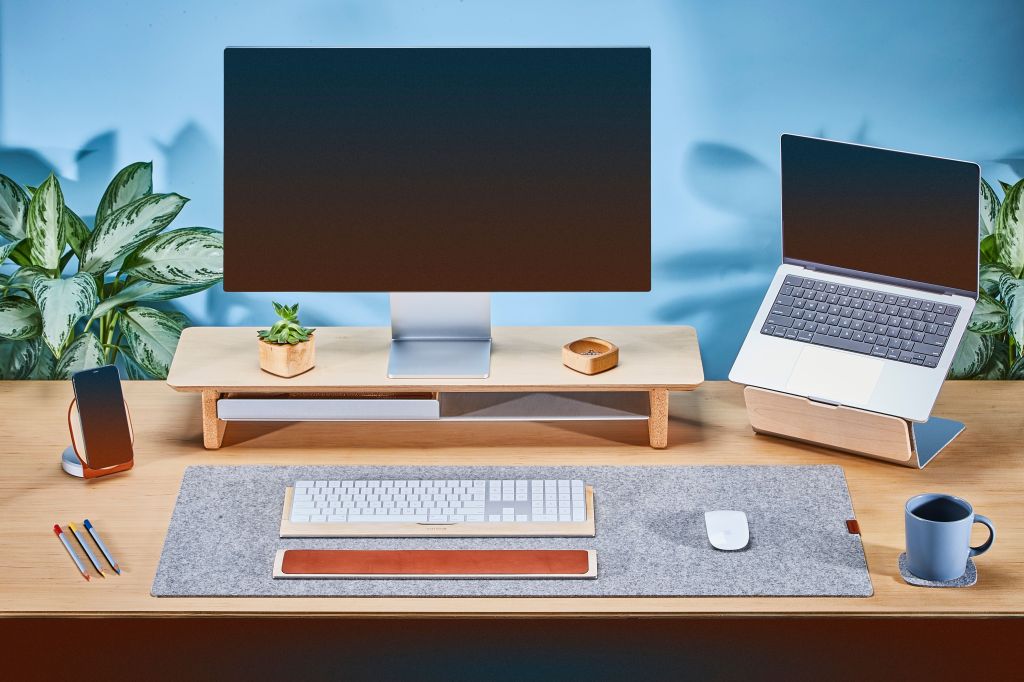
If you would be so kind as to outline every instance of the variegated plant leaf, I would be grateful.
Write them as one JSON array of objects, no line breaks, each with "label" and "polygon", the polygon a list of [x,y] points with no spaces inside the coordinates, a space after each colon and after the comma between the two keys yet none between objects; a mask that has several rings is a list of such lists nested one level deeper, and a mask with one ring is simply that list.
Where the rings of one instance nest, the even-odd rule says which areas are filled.
[{"label": "variegated plant leaf", "polygon": [[57,361],[53,354],[39,338],[38,341],[39,350],[38,360],[27,378],[35,380],[49,380],[53,379]]},{"label": "variegated plant leaf", "polygon": [[64,206],[62,214],[62,218],[64,225],[65,238],[72,249],[75,255],[81,258],[84,247],[90,237],[90,232],[87,226],[81,218],[68,207]]},{"label": "variegated plant leaf", "polygon": [[975,377],[986,369],[994,351],[995,341],[994,336],[978,334],[970,331],[966,331],[957,350],[949,372],[949,377],[953,379],[965,379]]},{"label": "variegated plant leaf", "polygon": [[98,338],[92,333],[84,333],[76,338],[65,350],[55,368],[53,374],[54,379],[68,379],[75,372],[100,366],[106,364],[102,345]]},{"label": "variegated plant leaf", "polygon": [[1009,350],[1006,343],[998,340],[993,344],[993,352],[988,364],[975,378],[986,380],[1001,380],[1005,378],[1009,367]]},{"label": "variegated plant leaf", "polygon": [[119,171],[108,185],[100,201],[95,218],[95,225],[99,225],[108,215],[142,197],[152,193],[152,162],[137,162],[129,165]]},{"label": "variegated plant leaf", "polygon": [[15,182],[7,176],[0,174],[0,234],[11,240],[19,240],[27,237],[27,211],[30,200],[26,192]]},{"label": "variegated plant leaf", "polygon": [[122,312],[120,318],[120,325],[124,341],[133,360],[152,377],[162,379],[166,378],[182,329],[178,322],[160,311],[142,306],[134,306]]},{"label": "variegated plant leaf", "polygon": [[1000,281],[1003,276],[1011,276],[1008,268],[1000,263],[987,263],[980,266],[979,271],[979,291],[987,294],[992,297],[996,297],[1000,295]]},{"label": "variegated plant leaf", "polygon": [[18,296],[14,297],[10,296],[0,299],[0,338],[19,340],[29,339],[38,335],[42,327],[40,313],[35,303],[30,299]]},{"label": "variegated plant leaf", "polygon": [[124,359],[124,367],[128,380],[148,380],[151,378],[131,356],[130,354],[122,349],[122,353],[121,354]]},{"label": "variegated plant leaf", "polygon": [[1024,270],[1024,180],[1021,180],[1007,190],[997,216],[995,232],[1000,261],[1009,268],[1014,277],[1021,277]]},{"label": "variegated plant leaf", "polygon": [[213,284],[223,279],[223,235],[219,231],[201,227],[190,227],[170,231],[159,235],[145,243],[125,259],[120,273],[163,284]]},{"label": "variegated plant leaf", "polygon": [[40,276],[47,277],[46,272],[41,268],[37,266],[23,266],[14,272],[10,277],[7,284],[9,290],[19,290],[31,292],[33,282]]},{"label": "variegated plant leaf", "polygon": [[32,284],[32,291],[42,318],[42,332],[44,341],[59,361],[64,347],[76,322],[92,313],[98,302],[95,284],[93,277],[86,273],[76,273],[73,277],[52,279],[45,277],[37,277]]},{"label": "variegated plant leaf", "polygon": [[29,378],[37,362],[41,345],[38,338],[22,340],[10,340],[0,338],[0,380],[20,380]]},{"label": "variegated plant leaf", "polygon": [[979,245],[979,262],[982,264],[1001,264],[1000,261],[996,234],[992,234],[981,238]]},{"label": "variegated plant leaf", "polygon": [[1000,280],[1002,299],[1009,316],[1008,327],[1009,332],[1019,347],[1024,346],[1024,280],[1005,276]]},{"label": "variegated plant leaf", "polygon": [[173,194],[149,194],[108,214],[102,222],[98,222],[87,243],[80,264],[80,270],[96,275],[104,273],[116,261],[126,256],[141,244],[167,227],[188,200],[184,197]]},{"label": "variegated plant leaf", "polygon": [[208,288],[208,284],[176,285],[161,284],[144,281],[138,281],[131,284],[121,291],[101,301],[93,313],[93,318],[101,317],[115,307],[141,301],[163,301],[193,294]]},{"label": "variegated plant leaf", "polygon": [[980,187],[980,235],[982,238],[994,233],[1000,202],[993,189],[983,178],[981,178]]},{"label": "variegated plant leaf", "polygon": [[59,270],[60,259],[66,242],[65,225],[62,215],[64,206],[64,197],[56,177],[51,173],[34,194],[29,204],[27,223],[27,235],[31,241],[29,254],[32,263],[54,273]]},{"label": "variegated plant leaf", "polygon": [[166,315],[178,323],[184,329],[192,326],[193,324],[191,319],[184,313],[180,311],[173,310],[169,311],[164,311]]},{"label": "variegated plant leaf", "polygon": [[1024,380],[1024,355],[1023,355],[1017,359],[1007,372],[1005,378],[1011,380]]},{"label": "variegated plant leaf", "polygon": [[978,300],[967,326],[968,330],[981,334],[999,334],[1006,331],[1008,323],[1008,313],[1001,303],[983,291],[980,291]]},{"label": "variegated plant leaf", "polygon": [[0,264],[7,260],[7,259],[14,250],[20,244],[25,240],[19,239],[14,241],[2,244],[0,244]]}]

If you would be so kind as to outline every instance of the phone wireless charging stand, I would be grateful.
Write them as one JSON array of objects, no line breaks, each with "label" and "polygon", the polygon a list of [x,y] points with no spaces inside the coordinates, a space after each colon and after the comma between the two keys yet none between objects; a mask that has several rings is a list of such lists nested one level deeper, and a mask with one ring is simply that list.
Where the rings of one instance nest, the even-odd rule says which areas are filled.
[{"label": "phone wireless charging stand", "polygon": [[[72,443],[63,452],[61,458],[61,466],[64,472],[77,478],[94,478],[132,469],[133,459],[107,468],[95,469],[89,467],[82,431],[80,415],[77,409],[77,400],[72,400],[68,413],[68,425]],[[126,402],[125,407],[132,444],[134,444],[134,431],[130,414]]]},{"label": "phone wireless charging stand", "polygon": [[78,478],[84,478],[84,469],[81,461],[80,461],[73,445],[69,445],[63,452],[61,462],[61,466],[65,473]]}]

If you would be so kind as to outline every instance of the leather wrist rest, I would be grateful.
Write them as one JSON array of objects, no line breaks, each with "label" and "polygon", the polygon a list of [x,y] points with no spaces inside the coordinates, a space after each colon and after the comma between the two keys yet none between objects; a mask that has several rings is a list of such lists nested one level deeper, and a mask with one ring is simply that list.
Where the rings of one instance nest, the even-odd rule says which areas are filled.
[{"label": "leather wrist rest", "polygon": [[280,568],[283,574],[352,575],[364,574],[375,575],[559,575],[586,574],[590,569],[588,552],[584,550],[286,550]]}]

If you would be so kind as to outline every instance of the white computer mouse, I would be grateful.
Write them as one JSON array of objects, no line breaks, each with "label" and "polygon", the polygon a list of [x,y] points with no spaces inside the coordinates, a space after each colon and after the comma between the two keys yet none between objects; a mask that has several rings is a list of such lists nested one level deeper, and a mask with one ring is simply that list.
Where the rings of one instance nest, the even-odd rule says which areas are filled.
[{"label": "white computer mouse", "polygon": [[727,510],[705,511],[705,520],[708,538],[712,546],[719,550],[730,551],[738,550],[747,546],[749,539],[749,532],[746,515],[743,511]]}]

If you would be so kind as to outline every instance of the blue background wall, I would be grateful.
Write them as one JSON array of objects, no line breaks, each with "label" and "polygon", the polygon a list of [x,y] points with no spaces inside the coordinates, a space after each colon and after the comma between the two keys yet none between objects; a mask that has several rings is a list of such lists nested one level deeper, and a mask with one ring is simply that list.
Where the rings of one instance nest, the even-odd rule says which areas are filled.
[{"label": "blue background wall", "polygon": [[[1024,9],[1020,0],[866,2],[862,0],[758,2],[548,0],[508,2],[463,1],[191,0],[158,3],[133,0],[3,0],[0,10],[0,172],[35,185],[52,167],[61,176],[69,204],[83,215],[91,214],[110,175],[129,161],[153,159],[158,191],[177,191],[193,199],[175,224],[222,227],[222,48],[227,45],[409,46],[414,45],[648,45],[652,47],[653,135],[653,291],[649,294],[500,294],[495,297],[496,324],[688,323],[699,328],[708,378],[724,378],[775,266],[779,262],[778,137],[781,131],[812,134],[979,161],[987,178],[1011,180],[1024,174]],[[387,324],[387,297],[379,294],[295,294],[278,298],[300,301],[308,324]],[[259,324],[267,321],[266,295],[226,294],[219,289],[179,302],[198,324]],[[282,225],[282,254],[287,255],[288,225]]]}]

